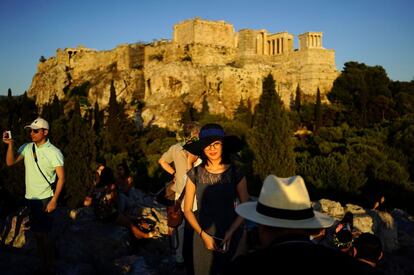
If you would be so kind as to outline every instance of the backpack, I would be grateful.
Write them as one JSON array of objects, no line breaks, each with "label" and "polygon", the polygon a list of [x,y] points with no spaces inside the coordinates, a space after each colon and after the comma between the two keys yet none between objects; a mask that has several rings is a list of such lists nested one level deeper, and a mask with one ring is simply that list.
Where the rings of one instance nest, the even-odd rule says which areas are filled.
[{"label": "backpack", "polygon": [[29,229],[29,223],[30,219],[29,217],[30,211],[28,207],[24,206],[17,211],[7,216],[4,224],[0,231],[1,233],[0,238],[2,246],[4,245],[16,248],[22,248],[26,243],[26,238],[25,231]]}]

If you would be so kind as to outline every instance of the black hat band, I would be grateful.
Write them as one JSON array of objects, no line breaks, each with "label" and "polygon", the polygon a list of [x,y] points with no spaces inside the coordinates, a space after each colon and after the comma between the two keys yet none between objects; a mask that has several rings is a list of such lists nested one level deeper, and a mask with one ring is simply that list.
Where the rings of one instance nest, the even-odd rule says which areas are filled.
[{"label": "black hat band", "polygon": [[291,220],[300,220],[312,218],[314,217],[313,207],[301,210],[292,210],[284,209],[269,207],[265,205],[258,202],[256,207],[256,211],[261,214],[271,217],[275,218]]}]

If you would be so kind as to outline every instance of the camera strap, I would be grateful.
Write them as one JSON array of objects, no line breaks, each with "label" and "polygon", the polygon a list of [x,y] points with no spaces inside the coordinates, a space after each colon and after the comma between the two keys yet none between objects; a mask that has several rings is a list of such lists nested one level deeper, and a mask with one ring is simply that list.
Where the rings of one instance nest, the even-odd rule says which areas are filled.
[{"label": "camera strap", "polygon": [[36,154],[35,144],[33,141],[32,146],[32,150],[34,159],[37,166],[40,172],[46,181],[49,185],[53,192],[53,187],[52,185],[46,177],[42,171],[38,163],[37,155]]}]

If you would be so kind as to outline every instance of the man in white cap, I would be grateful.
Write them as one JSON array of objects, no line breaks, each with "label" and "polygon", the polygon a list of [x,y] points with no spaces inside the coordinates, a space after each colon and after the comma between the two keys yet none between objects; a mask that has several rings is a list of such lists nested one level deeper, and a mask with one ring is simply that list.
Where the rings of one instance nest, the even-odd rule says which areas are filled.
[{"label": "man in white cap", "polygon": [[[8,145],[6,156],[6,162],[7,166],[11,166],[24,159],[25,169],[25,178],[26,190],[25,195],[31,214],[30,218],[31,224],[31,229],[35,234],[37,245],[42,262],[41,273],[47,274],[52,269],[52,265],[54,260],[53,245],[49,235],[53,221],[51,213],[56,209],[59,196],[62,190],[64,183],[64,159],[60,150],[49,142],[47,137],[49,132],[49,125],[47,121],[39,117],[30,124],[24,127],[29,129],[32,142],[24,144],[18,149],[18,155],[16,159],[13,150],[13,139],[9,138],[6,132],[3,133],[3,142]],[[52,184],[57,179],[55,190],[53,190]]]},{"label": "man in white cap", "polygon": [[259,236],[261,248],[253,252],[236,258],[226,269],[225,274],[316,274],[366,274],[359,263],[349,255],[312,242],[309,237],[333,225],[333,218],[313,210],[309,195],[302,177],[296,176],[285,178],[280,178],[270,174],[264,181],[258,201],[243,203],[236,207],[236,212],[241,216],[258,224]]}]

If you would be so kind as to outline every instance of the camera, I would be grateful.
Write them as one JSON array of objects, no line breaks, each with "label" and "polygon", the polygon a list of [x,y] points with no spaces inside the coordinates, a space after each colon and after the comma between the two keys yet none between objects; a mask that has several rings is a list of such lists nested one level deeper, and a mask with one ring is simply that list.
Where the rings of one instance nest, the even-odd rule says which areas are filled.
[{"label": "camera", "polygon": [[5,133],[3,137],[5,139],[11,139],[12,138],[11,131],[5,131]]}]

